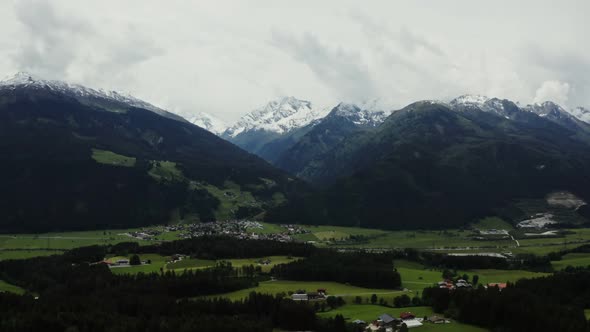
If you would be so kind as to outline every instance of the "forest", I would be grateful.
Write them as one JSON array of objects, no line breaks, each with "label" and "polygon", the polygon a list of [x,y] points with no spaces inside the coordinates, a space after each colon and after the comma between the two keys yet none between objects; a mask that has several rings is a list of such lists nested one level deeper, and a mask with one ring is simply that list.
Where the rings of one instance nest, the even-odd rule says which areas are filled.
[{"label": "forest", "polygon": [[499,331],[546,331],[577,332],[590,331],[590,326],[584,315],[583,309],[590,305],[590,269],[573,269],[566,272],[560,272],[547,277],[531,279],[523,279],[501,290],[496,287],[485,288],[481,286],[473,290],[460,290],[450,291],[446,289],[436,288],[425,288],[422,297],[424,303],[432,306],[435,311],[444,313],[450,317],[468,323]]}]

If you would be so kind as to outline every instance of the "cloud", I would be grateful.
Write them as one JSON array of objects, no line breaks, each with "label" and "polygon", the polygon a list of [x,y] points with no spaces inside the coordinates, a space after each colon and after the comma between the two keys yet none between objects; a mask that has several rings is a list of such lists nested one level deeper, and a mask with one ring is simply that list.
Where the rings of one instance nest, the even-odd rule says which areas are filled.
[{"label": "cloud", "polygon": [[25,35],[21,36],[21,43],[14,60],[19,70],[36,72],[54,77],[64,77],[68,67],[72,62],[76,54],[76,48],[71,46],[79,42],[81,35],[93,35],[93,30],[88,24],[75,18],[60,17],[48,1],[23,0],[15,2],[15,13],[18,20],[25,28]]},{"label": "cloud", "polygon": [[301,37],[297,37],[287,33],[276,30],[272,32],[272,45],[292,56],[293,58],[309,67],[316,75],[318,79],[322,81],[336,91],[340,98],[347,100],[359,101],[367,98],[376,97],[374,83],[367,67],[364,63],[360,53],[343,49],[342,47],[331,47],[321,42],[317,37],[310,33],[306,33]]},{"label": "cloud", "polygon": [[396,109],[419,99],[450,99],[464,93],[482,94],[528,103],[538,99],[556,99],[567,106],[590,106],[590,43],[584,43],[590,24],[585,15],[590,9],[590,2],[585,0],[565,0],[558,4],[549,0],[496,1],[483,3],[467,0],[414,2],[376,0],[361,4],[352,0],[299,1],[286,3],[264,0],[256,7],[239,0],[199,1],[88,0],[84,1],[58,0],[13,0],[0,3],[0,78],[22,69],[50,79],[62,79],[97,88],[121,90],[185,115],[202,111],[217,115],[229,122],[281,95],[293,95],[323,106],[331,106],[339,101],[356,102],[378,98]]},{"label": "cloud", "polygon": [[535,103],[540,103],[546,101],[552,101],[563,106],[567,104],[569,91],[570,91],[570,86],[567,82],[553,81],[545,81],[536,91],[534,99]]}]

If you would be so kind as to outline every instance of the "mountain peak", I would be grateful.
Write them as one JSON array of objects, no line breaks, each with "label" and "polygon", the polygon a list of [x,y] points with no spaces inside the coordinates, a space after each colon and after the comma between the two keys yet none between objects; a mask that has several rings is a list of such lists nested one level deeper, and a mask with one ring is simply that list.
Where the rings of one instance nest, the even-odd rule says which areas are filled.
[{"label": "mountain peak", "polygon": [[226,130],[227,126],[224,121],[208,113],[204,112],[200,112],[190,118],[189,121],[190,122],[202,128],[203,128],[216,135],[220,135]]},{"label": "mountain peak", "polygon": [[91,104],[97,106],[104,105],[105,109],[110,109],[114,104],[118,107],[132,107],[146,109],[162,116],[176,120],[186,122],[183,118],[175,114],[166,111],[156,106],[127,94],[120,93],[115,91],[108,91],[101,89],[96,89],[90,88],[77,84],[72,84],[64,81],[54,80],[46,80],[35,76],[27,72],[22,71],[0,82],[0,90],[5,91],[12,91],[18,89],[33,90],[31,91],[42,90],[47,90],[57,94],[64,95],[75,99],[84,104]]},{"label": "mountain peak", "polygon": [[[342,102],[335,106],[330,113],[333,116],[337,116],[349,119],[351,121],[356,125],[369,126],[376,126],[382,123],[391,113],[390,111],[385,111],[377,109],[376,103],[364,103],[360,106],[356,104]],[[367,106],[374,106],[371,108],[365,107]]]},{"label": "mountain peak", "polygon": [[310,101],[303,100],[290,96],[286,96],[270,101],[265,105],[243,116],[237,123],[226,130],[224,134],[230,137],[235,137],[241,133],[251,130],[260,130],[282,134],[304,126],[315,120],[323,117],[328,112],[324,109],[315,109]]},{"label": "mountain peak", "polygon": [[458,97],[452,100],[451,100],[450,104],[453,106],[480,106],[486,103],[486,102],[491,99],[486,96],[480,95],[476,95],[466,94]]}]

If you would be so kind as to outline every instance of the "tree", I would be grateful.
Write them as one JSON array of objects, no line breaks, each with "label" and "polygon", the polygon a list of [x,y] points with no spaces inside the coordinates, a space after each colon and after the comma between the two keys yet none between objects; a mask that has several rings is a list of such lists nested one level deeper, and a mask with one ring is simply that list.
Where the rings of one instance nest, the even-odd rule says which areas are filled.
[{"label": "tree", "polygon": [[415,306],[420,306],[422,303],[421,298],[418,296],[416,296],[412,298],[412,305]]},{"label": "tree", "polygon": [[450,279],[452,278],[454,274],[450,270],[446,269],[445,269],[442,274],[442,278],[445,279]]},{"label": "tree", "polygon": [[342,315],[339,314],[335,316],[334,321],[334,331],[341,332],[347,331],[346,330],[346,326],[344,318]]},{"label": "tree", "polygon": [[377,302],[377,296],[376,294],[372,294],[370,299],[371,303],[372,304],[376,304]]},{"label": "tree", "polygon": [[356,304],[362,304],[362,297],[360,296],[356,296],[354,302]]},{"label": "tree", "polygon": [[467,274],[463,274],[462,279],[466,281],[469,281],[469,276]]},{"label": "tree", "polygon": [[132,265],[141,265],[141,262],[140,257],[136,254],[135,254],[131,256],[129,264]]},{"label": "tree", "polygon": [[406,324],[404,323],[403,322],[400,328],[399,332],[408,332],[408,328]]},{"label": "tree", "polygon": [[477,275],[473,275],[472,280],[473,284],[475,285],[477,284],[479,280],[479,276]]}]

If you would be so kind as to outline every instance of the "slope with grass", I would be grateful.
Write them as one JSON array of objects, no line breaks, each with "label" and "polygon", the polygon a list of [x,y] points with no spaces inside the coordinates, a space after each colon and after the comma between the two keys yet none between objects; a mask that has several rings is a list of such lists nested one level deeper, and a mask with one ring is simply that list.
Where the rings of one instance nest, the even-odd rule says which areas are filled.
[{"label": "slope with grass", "polygon": [[239,212],[249,217],[261,211],[249,211],[249,205],[236,204],[231,211],[219,214],[218,208],[222,201],[207,190],[194,185],[212,186],[223,189],[224,181],[231,181],[256,200],[259,208],[265,209],[274,206],[277,193],[288,199],[293,192],[307,188],[303,183],[274,168],[261,159],[178,117],[135,101],[131,104],[117,103],[118,112],[113,112],[108,103],[81,103],[77,95],[73,98],[64,90],[55,90],[44,84],[29,84],[0,86],[0,227],[0,232],[36,232],[135,227],[188,220],[206,221],[233,217]]}]

